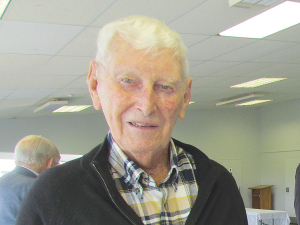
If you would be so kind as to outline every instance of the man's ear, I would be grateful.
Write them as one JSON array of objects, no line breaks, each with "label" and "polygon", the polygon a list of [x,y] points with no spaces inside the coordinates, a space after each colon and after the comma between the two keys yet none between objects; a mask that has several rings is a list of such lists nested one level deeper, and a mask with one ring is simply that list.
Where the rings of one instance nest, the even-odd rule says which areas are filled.
[{"label": "man's ear", "polygon": [[179,118],[182,119],[185,117],[185,113],[186,109],[190,102],[191,96],[192,79],[192,78],[189,77],[187,81],[187,86],[184,96],[184,102],[182,107],[179,113]]},{"label": "man's ear", "polygon": [[91,98],[92,98],[94,108],[97,110],[99,110],[101,107],[100,99],[97,92],[98,81],[96,71],[97,73],[97,64],[95,61],[91,61],[89,71],[87,77],[87,81]]},{"label": "man's ear", "polygon": [[49,158],[46,162],[46,166],[45,170],[51,168],[52,166],[53,158]]}]

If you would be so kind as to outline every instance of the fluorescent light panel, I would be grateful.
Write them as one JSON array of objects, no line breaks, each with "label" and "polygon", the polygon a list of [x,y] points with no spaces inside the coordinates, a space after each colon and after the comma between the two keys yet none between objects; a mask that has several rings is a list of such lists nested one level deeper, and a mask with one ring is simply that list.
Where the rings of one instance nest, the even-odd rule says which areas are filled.
[{"label": "fluorescent light panel", "polygon": [[231,86],[229,87],[234,88],[252,88],[268,84],[276,82],[287,79],[288,78],[261,78],[259,79],[258,79],[243,83]]},{"label": "fluorescent light panel", "polygon": [[74,106],[63,106],[58,109],[52,112],[55,113],[71,112],[79,112],[84,110],[92,106],[90,105],[78,105]]},{"label": "fluorescent light panel", "polygon": [[222,36],[242,37],[247,38],[261,38],[265,37],[282,30],[297,24],[300,23],[300,3],[298,2],[286,1],[266,11],[239,24],[220,33],[221,37]]},{"label": "fluorescent light panel", "polygon": [[0,19],[1,19],[6,9],[10,2],[10,0],[0,0]]},{"label": "fluorescent light panel", "polygon": [[245,102],[246,100],[262,97],[265,95],[261,94],[255,93],[257,94],[251,94],[243,96],[240,96],[235,98],[223,100],[223,101],[216,103],[216,106],[225,105],[233,104],[236,103],[241,102]]},{"label": "fluorescent light panel", "polygon": [[271,101],[273,100],[253,100],[251,101],[242,103],[235,105],[238,106],[246,106],[258,104]]},{"label": "fluorescent light panel", "polygon": [[63,106],[68,104],[68,101],[61,101],[55,100],[57,101],[50,101],[40,106],[34,110],[34,113],[41,112],[52,112],[52,111],[57,109]]}]

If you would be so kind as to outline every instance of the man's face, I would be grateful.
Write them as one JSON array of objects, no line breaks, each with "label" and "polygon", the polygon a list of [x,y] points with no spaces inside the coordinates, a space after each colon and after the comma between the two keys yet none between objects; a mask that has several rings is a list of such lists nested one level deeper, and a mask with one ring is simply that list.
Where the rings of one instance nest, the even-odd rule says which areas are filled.
[{"label": "man's face", "polygon": [[147,55],[141,50],[136,50],[121,38],[117,37],[110,46],[110,51],[112,60],[108,63],[108,68],[102,66],[94,62],[92,62],[88,79],[89,81],[89,86],[95,109],[102,109],[114,139],[122,150],[128,155],[136,153],[145,153],[149,151],[161,151],[167,149],[174,126],[178,117],[184,118],[185,110],[189,102],[190,98],[191,79],[184,83],[180,74],[180,64],[170,53],[166,53],[156,56]]}]

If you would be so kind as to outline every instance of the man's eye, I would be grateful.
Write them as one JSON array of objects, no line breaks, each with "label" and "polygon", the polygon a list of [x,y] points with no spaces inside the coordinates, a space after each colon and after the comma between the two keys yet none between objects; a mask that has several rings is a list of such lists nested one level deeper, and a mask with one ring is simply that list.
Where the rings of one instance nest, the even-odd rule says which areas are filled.
[{"label": "man's eye", "polygon": [[167,90],[171,89],[171,87],[167,85],[161,85],[161,88],[165,90]]},{"label": "man's eye", "polygon": [[133,80],[128,78],[123,78],[122,81],[126,83],[133,83]]}]

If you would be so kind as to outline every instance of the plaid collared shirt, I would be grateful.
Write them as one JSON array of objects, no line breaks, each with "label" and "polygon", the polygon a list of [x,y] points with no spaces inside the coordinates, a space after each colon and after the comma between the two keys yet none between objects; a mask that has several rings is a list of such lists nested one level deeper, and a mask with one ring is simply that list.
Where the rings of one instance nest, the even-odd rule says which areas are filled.
[{"label": "plaid collared shirt", "polygon": [[185,224],[187,218],[194,203],[197,196],[198,188],[194,175],[195,165],[193,158],[182,149],[175,146],[172,140],[170,140],[170,170],[167,177],[158,186],[151,176],[146,173],[125,155],[113,139],[109,132],[108,138],[110,145],[110,152],[109,161],[111,165],[111,173],[117,188],[124,199],[127,203],[136,213],[142,220],[144,224],[151,225],[180,225]]}]

